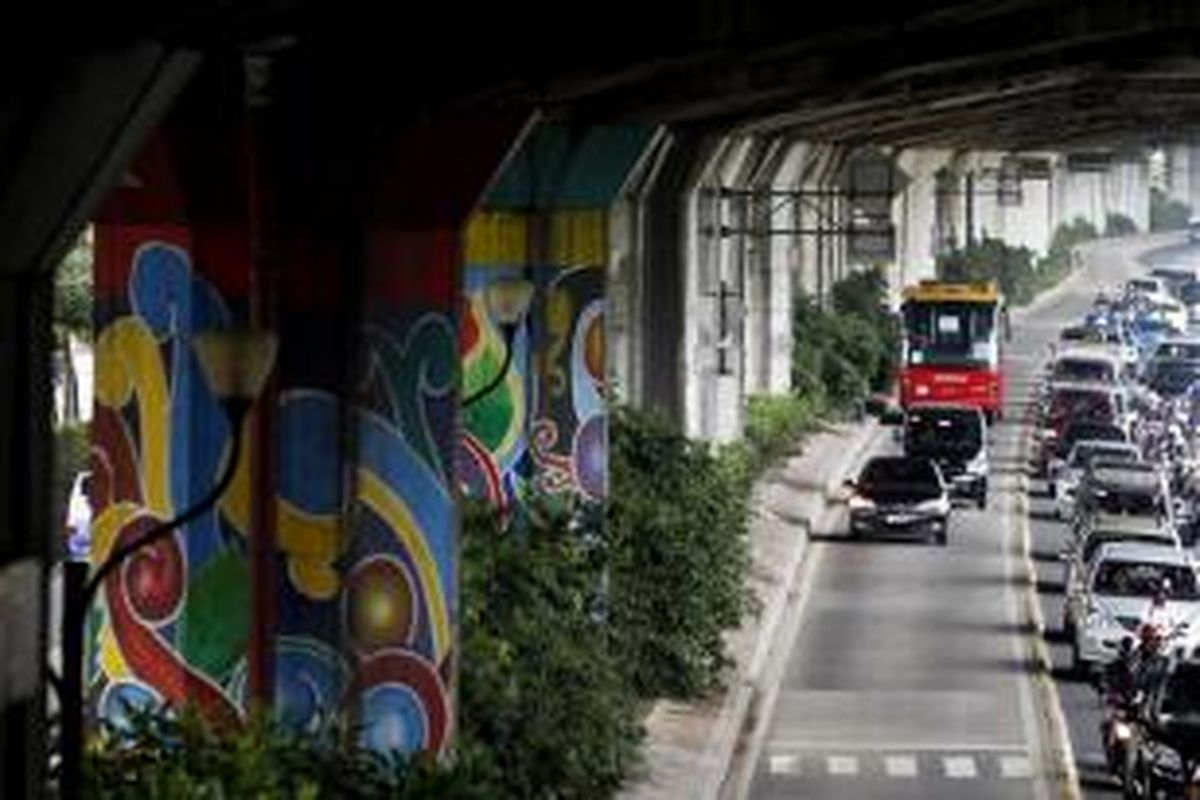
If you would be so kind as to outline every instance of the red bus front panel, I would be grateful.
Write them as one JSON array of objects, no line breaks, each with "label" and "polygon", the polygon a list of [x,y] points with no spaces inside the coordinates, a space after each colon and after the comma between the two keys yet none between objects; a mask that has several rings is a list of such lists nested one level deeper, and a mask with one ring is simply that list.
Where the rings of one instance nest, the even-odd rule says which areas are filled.
[{"label": "red bus front panel", "polygon": [[976,406],[987,412],[999,412],[1003,402],[1002,378],[1000,370],[938,366],[911,366],[901,369],[900,401],[903,408],[922,403],[949,403]]}]

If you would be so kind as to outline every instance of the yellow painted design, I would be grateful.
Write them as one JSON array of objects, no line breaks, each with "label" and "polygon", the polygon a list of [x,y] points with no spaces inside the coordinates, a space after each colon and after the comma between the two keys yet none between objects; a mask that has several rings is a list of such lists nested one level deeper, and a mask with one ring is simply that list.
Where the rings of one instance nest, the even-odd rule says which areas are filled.
[{"label": "yellow painted design", "polygon": [[961,302],[993,304],[999,301],[999,291],[996,282],[959,283],[935,281],[922,281],[922,283],[904,288],[903,296],[906,301],[923,302]]},{"label": "yellow painted design", "polygon": [[105,625],[100,634],[98,658],[100,669],[111,680],[117,680],[127,677],[130,673],[116,640],[115,634],[111,626]]},{"label": "yellow painted design", "polygon": [[107,558],[120,531],[130,520],[142,510],[139,506],[128,502],[122,502],[109,505],[100,512],[94,520],[92,528],[90,560],[92,564],[100,564]]},{"label": "yellow painted design", "polygon": [[429,609],[435,662],[440,664],[446,655],[451,639],[445,590],[441,582],[436,562],[424,538],[403,501],[393,493],[389,486],[368,470],[360,468],[358,472],[358,487],[359,499],[383,520],[398,538],[415,565],[423,596]]},{"label": "yellow painted design", "polygon": [[317,600],[333,599],[340,587],[339,576],[333,565],[340,551],[341,534],[339,520],[334,516],[319,516],[306,513],[281,498],[277,504],[278,547],[288,556],[288,570],[296,588],[307,597]]},{"label": "yellow painted design", "polygon": [[530,261],[528,220],[525,214],[512,212],[477,212],[471,216],[467,224],[465,239],[465,264],[478,264],[520,265]]},{"label": "yellow painted design", "polygon": [[168,517],[172,514],[169,486],[170,427],[169,423],[170,403],[168,383],[158,343],[149,329],[139,318],[123,317],[110,324],[100,335],[96,349],[97,374],[95,384],[95,394],[98,402],[110,408],[119,409],[135,398],[138,407],[140,454],[140,468],[148,509],[157,515]]},{"label": "yellow painted design", "polygon": [[[603,266],[608,260],[607,215],[604,209],[554,211],[545,215],[546,242],[535,241],[535,215],[523,212],[499,211],[485,211],[474,213],[467,223],[465,238],[465,263],[472,265],[522,265],[544,260],[548,264],[579,266]],[[537,256],[544,250],[544,258]]]},{"label": "yellow painted design", "polygon": [[554,211],[550,216],[549,263],[560,265],[583,266],[601,266],[607,263],[608,257],[607,230],[607,213],[603,210]]},{"label": "yellow painted design", "polygon": [[[252,448],[243,446],[232,482],[220,501],[220,508],[226,520],[240,533],[244,536],[250,531],[252,482],[251,478]],[[243,442],[251,442],[251,419],[248,414],[243,423],[242,432]]]},{"label": "yellow painted design", "polygon": [[[96,518],[93,524],[90,556],[92,565],[101,563],[109,556],[117,536],[127,523],[143,509],[130,502],[122,502],[107,506]],[[99,665],[105,675],[111,679],[119,679],[128,675],[129,671],[116,640],[112,627],[105,623],[100,630],[97,654]]]}]

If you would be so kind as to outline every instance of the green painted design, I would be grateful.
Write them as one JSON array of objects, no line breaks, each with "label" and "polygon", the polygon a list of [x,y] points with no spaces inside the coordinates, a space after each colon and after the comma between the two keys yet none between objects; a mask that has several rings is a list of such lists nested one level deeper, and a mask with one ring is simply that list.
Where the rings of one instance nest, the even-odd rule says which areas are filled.
[{"label": "green painted design", "polygon": [[193,573],[188,586],[187,598],[180,622],[183,659],[197,670],[219,681],[226,679],[246,651],[249,639],[250,599],[250,577],[248,560],[244,554],[228,548],[216,555]]}]

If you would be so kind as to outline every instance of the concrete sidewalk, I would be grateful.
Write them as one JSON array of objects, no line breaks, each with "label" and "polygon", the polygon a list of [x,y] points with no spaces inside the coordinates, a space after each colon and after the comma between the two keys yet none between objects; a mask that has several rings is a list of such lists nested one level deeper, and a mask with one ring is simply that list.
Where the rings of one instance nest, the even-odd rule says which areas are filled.
[{"label": "concrete sidewalk", "polygon": [[767,473],[754,487],[750,527],[751,585],[761,604],[760,612],[726,637],[735,665],[724,695],[705,702],[687,704],[665,701],[657,702],[646,720],[646,775],[619,795],[622,800],[710,800],[718,796],[755,697],[761,692],[762,671],[805,555],[810,532],[825,530],[829,508],[828,500],[837,492],[844,477],[881,432],[878,423],[872,419],[860,424],[833,425],[807,438],[802,452]]}]

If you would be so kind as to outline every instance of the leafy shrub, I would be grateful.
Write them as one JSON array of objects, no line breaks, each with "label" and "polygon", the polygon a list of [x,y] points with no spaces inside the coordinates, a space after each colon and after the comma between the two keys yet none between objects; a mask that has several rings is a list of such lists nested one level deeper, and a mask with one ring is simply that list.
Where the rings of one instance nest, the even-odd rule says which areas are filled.
[{"label": "leafy shrub", "polygon": [[1042,291],[1057,283],[1070,271],[1072,254],[1078,244],[1096,238],[1098,234],[1094,226],[1082,218],[1077,218],[1070,223],[1060,225],[1053,234],[1046,257],[1035,263],[1033,253],[1028,248],[1010,246],[1001,240],[987,237],[942,256],[937,264],[940,279],[959,281],[997,281],[1009,304],[1018,306],[1028,304]]},{"label": "leafy shrub", "polygon": [[870,390],[886,391],[893,379],[898,349],[898,326],[886,304],[887,284],[878,270],[870,270],[850,275],[832,287],[833,311],[823,310],[813,298],[801,295],[795,299],[793,317],[792,385],[794,391],[819,412],[830,410],[845,410],[865,397]]},{"label": "leafy shrub", "polygon": [[254,715],[242,730],[221,730],[205,722],[199,714],[187,709],[178,715],[131,710],[131,724],[121,730],[107,725],[85,756],[85,796],[102,800],[223,800],[227,798],[255,798],[259,800],[364,800],[378,798],[405,800],[481,800],[495,796],[480,784],[476,758],[466,752],[451,765],[440,765],[420,755],[411,759],[375,753],[358,747],[345,724],[332,725],[319,736],[302,736],[292,733],[263,715]]},{"label": "leafy shrub", "polygon": [[[462,608],[461,615],[460,742],[474,752],[486,751],[487,784],[496,798],[609,798],[635,766],[640,735],[636,706],[603,612],[608,551],[594,518],[595,508],[575,519],[552,512],[533,513],[513,521],[506,529],[493,512],[473,508],[465,517],[461,542]],[[619,568],[612,567],[613,618],[619,607]]]},{"label": "leafy shrub", "polygon": [[1133,235],[1138,232],[1137,226],[1134,220],[1130,217],[1124,214],[1110,212],[1106,216],[1104,235],[1107,237],[1115,237]]},{"label": "leafy shrub", "polygon": [[745,439],[751,451],[751,464],[756,470],[760,470],[786,453],[806,431],[810,430],[817,417],[817,412],[813,405],[803,397],[792,394],[788,395],[753,395],[748,398],[746,414]]},{"label": "leafy shrub", "polygon": [[610,495],[606,530],[610,551],[610,618],[614,648],[640,697],[694,698],[720,686],[723,671],[728,663],[722,633],[738,624],[751,605],[746,581],[749,559],[747,536],[748,490],[753,470],[747,462],[731,449],[727,458],[716,457],[704,444],[690,441],[656,417],[620,407],[610,417]]},{"label": "leafy shrub", "polygon": [[1169,198],[1161,189],[1154,187],[1151,191],[1150,218],[1150,231],[1165,231],[1182,229],[1186,227],[1192,214],[1192,207],[1183,201]]},{"label": "leafy shrub", "polygon": [[987,237],[944,255],[938,263],[939,275],[943,280],[962,281],[996,281],[1009,302],[1016,305],[1025,304],[1032,300],[1035,269],[1032,250],[1022,247],[1013,247],[998,239]]}]

